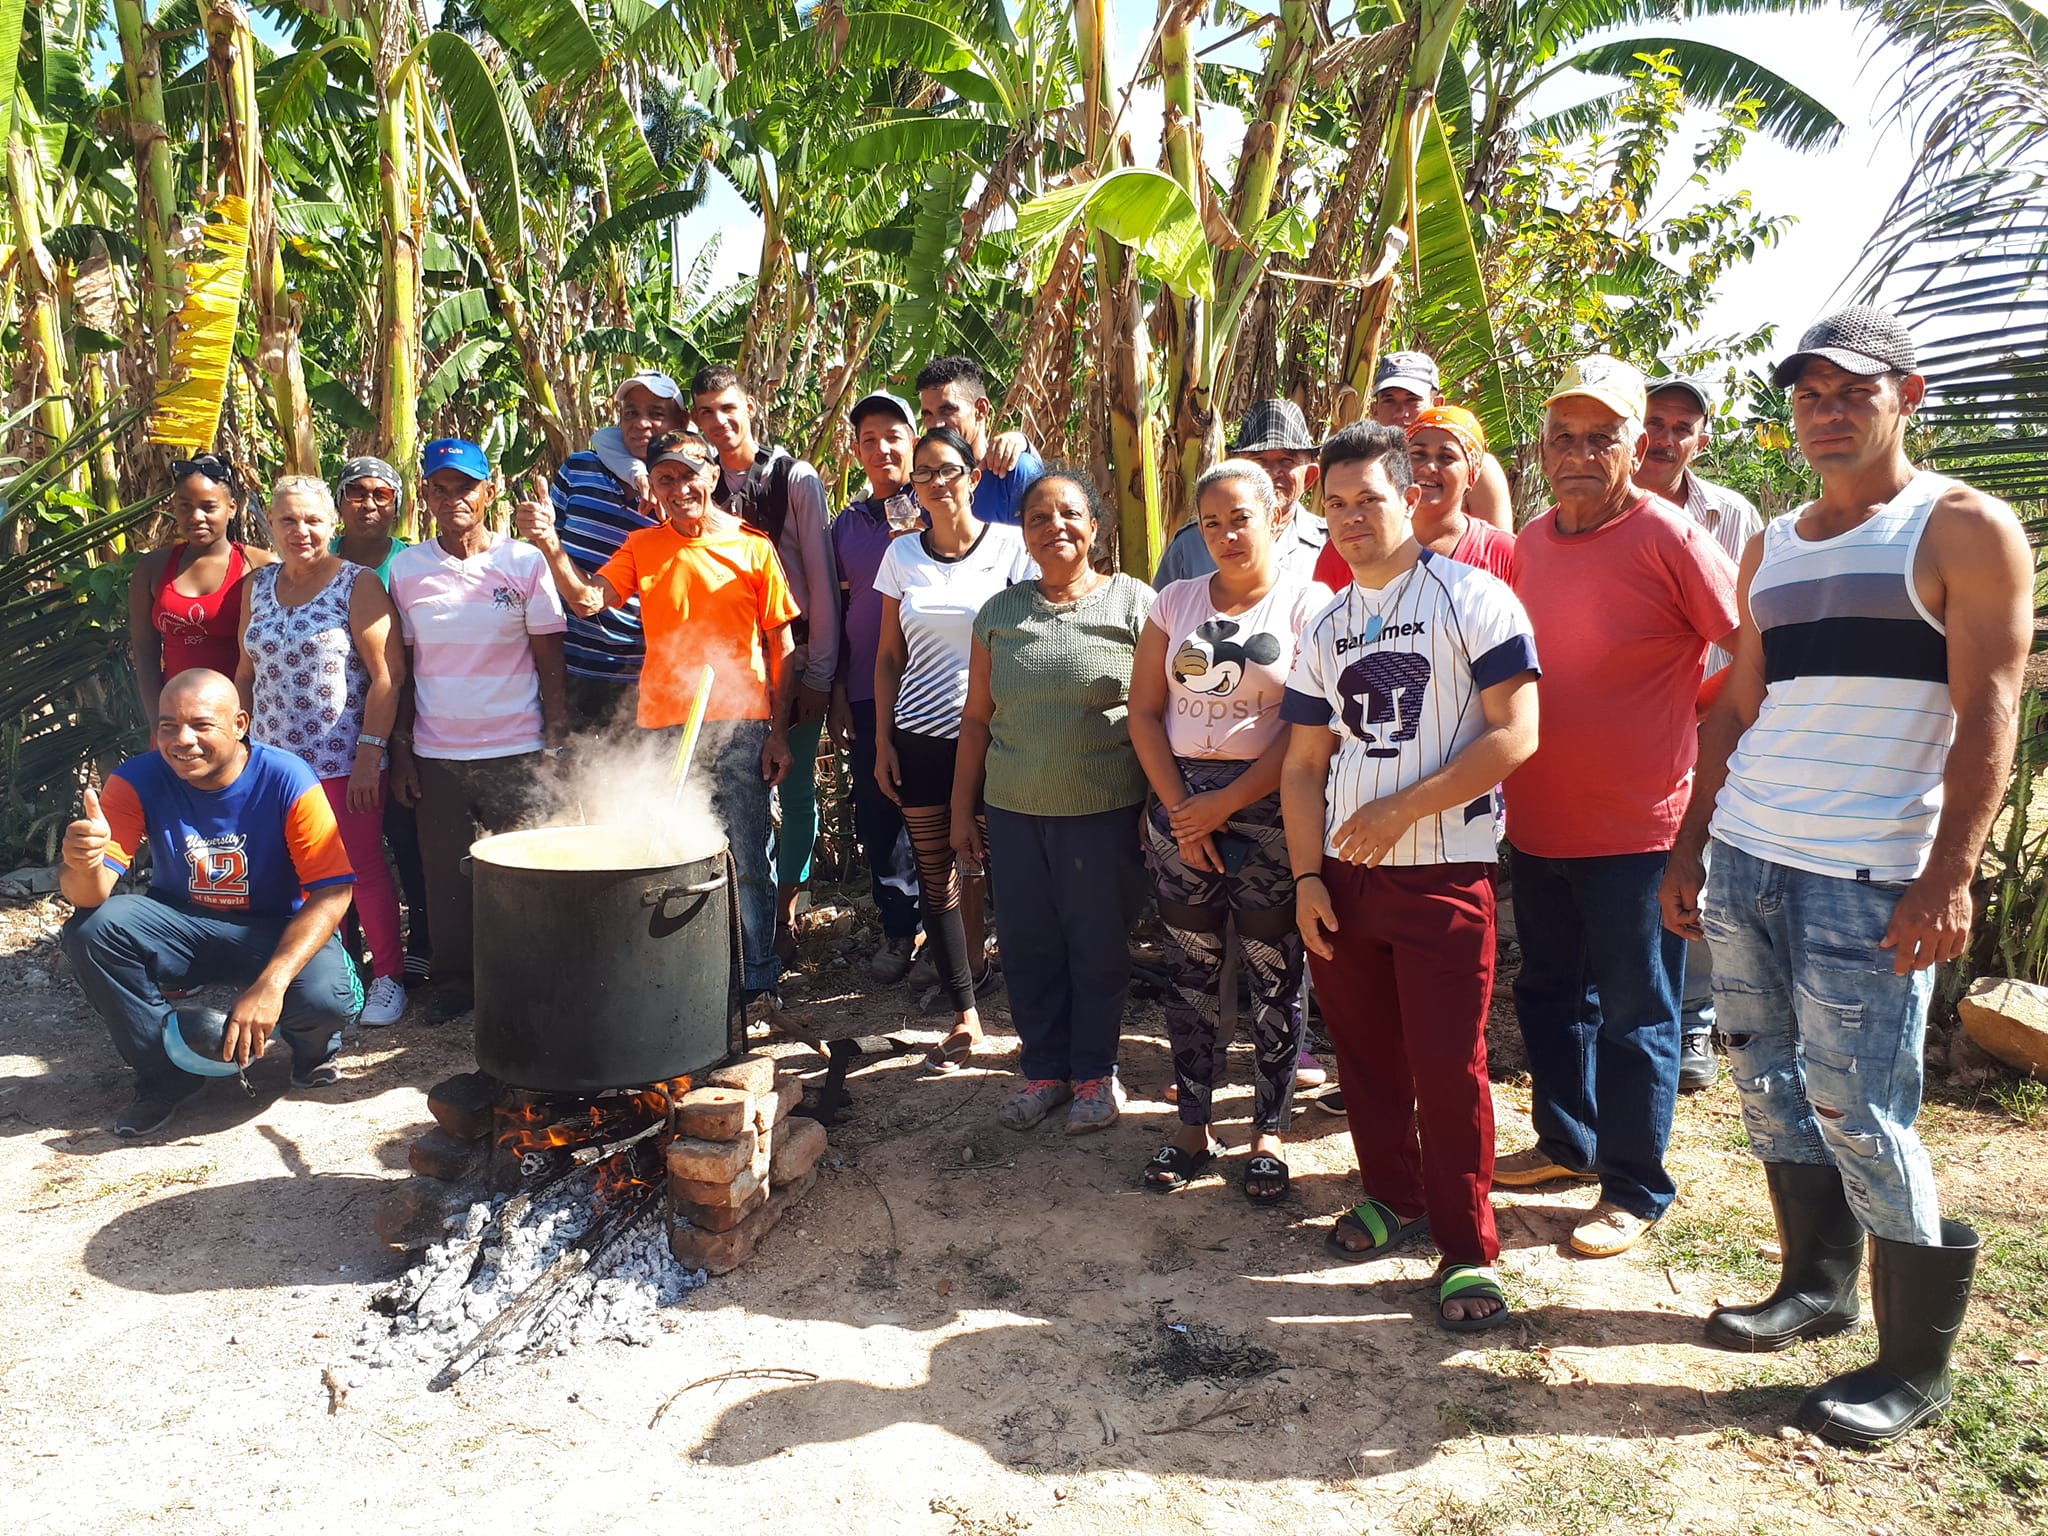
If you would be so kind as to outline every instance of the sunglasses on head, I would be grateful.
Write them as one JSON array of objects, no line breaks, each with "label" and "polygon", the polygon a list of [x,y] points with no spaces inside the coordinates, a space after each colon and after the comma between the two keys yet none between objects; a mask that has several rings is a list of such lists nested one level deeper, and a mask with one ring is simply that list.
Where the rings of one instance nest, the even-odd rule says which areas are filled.
[{"label": "sunglasses on head", "polygon": [[174,481],[179,481],[193,474],[199,474],[217,483],[232,486],[236,483],[234,466],[222,456],[214,453],[204,453],[191,458],[173,460],[170,467]]}]

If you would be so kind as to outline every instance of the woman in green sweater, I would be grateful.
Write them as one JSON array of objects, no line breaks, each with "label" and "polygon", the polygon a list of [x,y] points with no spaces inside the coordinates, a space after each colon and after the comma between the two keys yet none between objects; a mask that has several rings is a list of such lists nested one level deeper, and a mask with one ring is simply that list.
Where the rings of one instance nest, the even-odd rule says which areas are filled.
[{"label": "woman in green sweater", "polygon": [[1020,510],[1024,542],[1042,574],[990,597],[976,618],[953,790],[952,837],[964,871],[982,869],[985,855],[974,811],[984,801],[1005,979],[1022,1048],[1023,1088],[998,1113],[1010,1129],[1028,1129],[1069,1100],[1068,1134],[1096,1131],[1116,1121],[1121,1101],[1116,1066],[1129,964],[1126,937],[1143,888],[1138,822],[1148,786],[1127,732],[1128,693],[1136,647],[1154,599],[1151,589],[1128,575],[1097,573],[1089,560],[1103,517],[1094,487],[1073,471],[1055,468],[1033,483]]}]

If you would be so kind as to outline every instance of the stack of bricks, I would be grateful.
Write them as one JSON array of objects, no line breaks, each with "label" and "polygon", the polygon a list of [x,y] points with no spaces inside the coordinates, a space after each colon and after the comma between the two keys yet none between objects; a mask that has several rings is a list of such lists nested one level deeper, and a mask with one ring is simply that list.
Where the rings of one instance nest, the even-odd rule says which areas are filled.
[{"label": "stack of bricks", "polygon": [[755,1053],[709,1073],[677,1102],[673,1114],[674,1135],[666,1152],[673,1223],[670,1249],[682,1264],[721,1275],[739,1266],[815,1181],[828,1142],[823,1124],[790,1114],[801,1097],[801,1083],[791,1074],[778,1078],[773,1058]]}]

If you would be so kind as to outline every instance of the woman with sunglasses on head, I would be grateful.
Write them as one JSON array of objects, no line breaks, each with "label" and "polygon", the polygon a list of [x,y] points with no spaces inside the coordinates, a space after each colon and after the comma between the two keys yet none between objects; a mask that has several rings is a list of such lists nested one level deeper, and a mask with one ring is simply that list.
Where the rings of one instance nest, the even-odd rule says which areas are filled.
[{"label": "woman with sunglasses on head", "polygon": [[1332,598],[1328,589],[1281,570],[1276,546],[1281,505],[1268,472],[1250,459],[1227,459],[1204,473],[1195,487],[1196,525],[1216,570],[1162,587],[1139,642],[1130,695],[1130,734],[1155,794],[1144,827],[1161,920],[1171,941],[1166,1015],[1177,1088],[1179,1132],[1153,1156],[1142,1174],[1149,1189],[1182,1189],[1222,1151],[1211,1132],[1211,1100],[1230,1041],[1221,1030],[1222,979],[1231,926],[1250,986],[1255,1089],[1243,1193],[1254,1204],[1276,1204],[1289,1193],[1289,1169],[1280,1156],[1304,1040],[1300,994],[1305,961],[1278,793],[1288,734],[1280,712],[1298,636]]},{"label": "woman with sunglasses on head", "polygon": [[237,686],[251,714],[250,739],[291,752],[307,763],[325,791],[355,875],[354,907],[372,951],[373,979],[360,1018],[368,1028],[396,1024],[406,1008],[398,895],[382,850],[382,813],[388,790],[387,759],[406,668],[396,609],[374,572],[348,562],[329,550],[339,520],[328,485],[309,475],[284,476],[274,485],[267,519],[280,560],[259,572],[244,588]]},{"label": "woman with sunglasses on head", "polygon": [[249,573],[274,561],[275,555],[232,540],[229,532],[239,509],[240,485],[234,469],[224,457],[211,453],[172,462],[171,511],[179,538],[171,547],[142,555],[130,583],[130,649],[145,719],[154,724],[162,684],[181,671],[200,666],[233,678],[238,662],[242,587]]},{"label": "woman with sunglasses on head", "polygon": [[[1143,892],[1138,820],[1148,787],[1127,728],[1127,701],[1136,648],[1153,601],[1152,589],[1127,574],[1095,571],[1090,555],[1106,515],[1094,487],[1075,471],[1054,467],[1029,487],[1020,506],[1023,543],[1041,574],[996,593],[977,614],[954,782],[951,834],[965,871],[992,870],[1006,985],[1022,1051],[1023,1088],[997,1112],[1004,1127],[1028,1130],[1068,1101],[1067,1134],[1098,1132],[1118,1119],[1122,1095],[1115,1076],[1130,968],[1127,936]],[[987,836],[977,814],[985,801]]]},{"label": "woman with sunglasses on head", "polygon": [[951,427],[927,431],[915,448],[911,481],[931,526],[890,543],[874,582],[882,601],[882,625],[875,666],[876,732],[875,777],[883,793],[900,806],[917,861],[921,913],[944,993],[955,1014],[955,1026],[929,1059],[934,1066],[958,1065],[982,1037],[975,997],[992,981],[983,928],[983,877],[957,879],[952,830],[953,781],[975,618],[990,596],[1039,574],[1016,527],[983,522],[973,514],[974,491],[982,476],[974,448]]}]

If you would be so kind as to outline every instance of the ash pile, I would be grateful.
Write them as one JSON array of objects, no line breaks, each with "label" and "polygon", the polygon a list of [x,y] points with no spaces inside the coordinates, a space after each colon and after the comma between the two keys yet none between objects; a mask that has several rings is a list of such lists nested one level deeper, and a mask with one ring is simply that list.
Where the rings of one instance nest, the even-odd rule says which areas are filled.
[{"label": "ash pile", "polygon": [[535,1094],[474,1071],[446,1080],[428,1094],[435,1125],[408,1149],[414,1176],[396,1186],[378,1208],[375,1230],[392,1247],[422,1255],[412,1269],[375,1296],[352,1353],[367,1369],[432,1366],[431,1389],[444,1388],[487,1359],[553,1353],[605,1339],[647,1344],[688,1294],[743,1262],[813,1184],[827,1144],[824,1125],[795,1113],[802,1084],[757,1053],[706,1074],[701,1087],[688,1078],[593,1097]]}]

